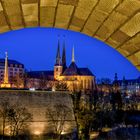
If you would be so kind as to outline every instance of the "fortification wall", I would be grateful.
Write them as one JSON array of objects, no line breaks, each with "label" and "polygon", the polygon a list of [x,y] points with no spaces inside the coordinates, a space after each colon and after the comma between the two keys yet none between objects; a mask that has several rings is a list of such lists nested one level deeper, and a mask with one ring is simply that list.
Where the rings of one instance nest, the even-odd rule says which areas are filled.
[{"label": "fortification wall", "polygon": [[[15,104],[15,103],[19,105],[27,108],[29,112],[33,115],[33,121],[31,122],[29,122],[29,127],[27,128],[31,134],[41,134],[48,133],[52,128],[52,123],[51,125],[48,121],[48,118],[46,118],[46,109],[47,107],[51,108],[54,105],[58,103],[61,104],[63,104],[69,107],[72,111],[71,115],[67,118],[67,121],[64,128],[64,133],[68,133],[72,132],[75,127],[76,129],[75,117],[74,119],[73,108],[73,103],[71,97],[69,93],[53,92],[39,92],[21,91],[0,91],[0,102],[9,99],[10,104]],[[0,126],[2,126],[1,123]]]}]

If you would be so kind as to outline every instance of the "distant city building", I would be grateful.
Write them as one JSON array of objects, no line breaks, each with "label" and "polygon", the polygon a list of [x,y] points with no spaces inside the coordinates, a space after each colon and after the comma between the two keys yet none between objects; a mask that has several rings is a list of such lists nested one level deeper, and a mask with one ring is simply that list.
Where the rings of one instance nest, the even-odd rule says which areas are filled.
[{"label": "distant city building", "polygon": [[133,93],[140,94],[140,77],[139,77],[136,79],[125,79],[125,78],[124,76],[122,80],[118,80],[118,81],[120,88],[121,92],[123,93],[127,92],[125,93]]},{"label": "distant city building", "polygon": [[[10,84],[9,88],[10,87],[15,88],[24,88],[24,65],[21,63],[17,61],[13,60],[8,60],[8,58],[6,55],[6,59],[0,59],[0,83],[1,87],[3,87],[7,88],[9,86],[7,85],[6,84]],[[4,85],[5,84],[5,87]]]},{"label": "distant city building", "polygon": [[108,78],[100,78],[102,79],[98,79],[97,82],[97,89],[99,93],[104,92],[102,93],[107,93],[111,92],[112,86],[112,81]]},{"label": "distant city building", "polygon": [[54,72],[52,71],[31,71],[26,73],[26,78],[25,80],[26,84],[26,88],[42,89],[51,90],[52,90],[52,88],[54,85]]},{"label": "distant city building", "polygon": [[139,77],[135,79],[125,79],[125,78],[124,76],[122,80],[119,80],[117,74],[117,73],[115,73],[115,76],[113,81],[112,83],[110,79],[110,82],[108,78],[104,79],[102,79],[98,82],[97,83],[97,88],[99,92],[108,93],[114,91],[118,91],[118,90],[122,93],[135,94],[139,94],[140,96],[140,77]]},{"label": "distant city building", "polygon": [[121,93],[126,93],[130,94],[128,93],[133,94],[134,93],[135,94],[139,94],[140,96],[140,77],[139,77],[135,79],[125,79],[125,78],[124,76],[122,80],[118,80],[118,77],[116,72],[115,75],[113,83],[112,82],[113,88],[114,88],[121,91]]},{"label": "distant city building", "polygon": [[76,65],[74,55],[74,49],[73,47],[72,56],[72,61],[68,68],[66,64],[66,60],[65,43],[64,45],[62,54],[62,58],[61,60],[60,51],[60,45],[58,41],[58,47],[56,57],[56,61],[54,66],[54,70],[50,71],[32,71],[27,73],[27,83],[26,81],[27,88],[42,88],[42,86],[45,88],[54,88],[55,91],[56,84],[59,82],[65,83],[70,91],[85,91],[89,90],[90,91],[94,89],[95,85],[95,77],[92,73],[88,68],[80,68]]}]

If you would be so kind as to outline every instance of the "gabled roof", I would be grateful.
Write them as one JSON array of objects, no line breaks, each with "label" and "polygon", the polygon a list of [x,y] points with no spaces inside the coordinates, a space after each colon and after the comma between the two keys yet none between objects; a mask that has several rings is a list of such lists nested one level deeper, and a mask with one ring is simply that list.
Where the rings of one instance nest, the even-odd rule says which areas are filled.
[{"label": "gabled roof", "polygon": [[72,62],[68,68],[66,69],[62,75],[67,76],[75,75],[88,76],[93,76],[92,72],[87,68],[78,68],[76,64],[74,63],[76,62]]},{"label": "gabled roof", "polygon": [[74,63],[76,62],[72,62],[68,68],[66,69],[62,75],[78,75],[78,68],[76,64]]},{"label": "gabled roof", "polygon": [[91,71],[87,68],[78,68],[79,74],[80,75],[93,76],[94,76]]}]

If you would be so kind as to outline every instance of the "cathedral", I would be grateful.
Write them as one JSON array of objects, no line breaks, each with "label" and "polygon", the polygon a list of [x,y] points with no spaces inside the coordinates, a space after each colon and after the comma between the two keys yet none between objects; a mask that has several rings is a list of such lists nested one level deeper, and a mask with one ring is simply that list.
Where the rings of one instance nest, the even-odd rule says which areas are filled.
[{"label": "cathedral", "polygon": [[55,90],[56,84],[56,83],[60,82],[61,83],[65,83],[67,86],[69,91],[92,91],[95,87],[95,77],[92,73],[88,68],[80,68],[76,65],[75,60],[74,48],[73,47],[72,54],[72,58],[71,63],[67,68],[66,59],[65,43],[63,47],[62,57],[61,58],[60,51],[60,44],[58,40],[58,46],[57,50],[55,63],[54,66],[54,70],[50,71],[31,71],[27,73],[27,84],[26,82],[27,88],[43,89],[44,88],[46,89],[50,87],[53,89],[51,90]]}]

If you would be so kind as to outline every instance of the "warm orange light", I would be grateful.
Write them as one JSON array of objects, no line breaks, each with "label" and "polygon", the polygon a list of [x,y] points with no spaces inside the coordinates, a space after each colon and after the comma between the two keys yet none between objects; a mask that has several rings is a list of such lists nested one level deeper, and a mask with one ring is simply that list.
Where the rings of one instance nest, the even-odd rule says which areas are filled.
[{"label": "warm orange light", "polygon": [[35,132],[34,130],[34,135],[40,135],[41,133],[41,131],[37,130]]},{"label": "warm orange light", "polygon": [[8,83],[2,83],[0,86],[2,88],[11,88],[11,85]]},{"label": "warm orange light", "polygon": [[43,134],[45,126],[45,123],[36,122],[31,125],[29,127],[31,134],[32,134],[37,136]]},{"label": "warm orange light", "polygon": [[102,129],[103,132],[108,132],[112,130],[111,128],[105,127],[103,128]]},{"label": "warm orange light", "polygon": [[91,132],[90,135],[90,139],[94,139],[98,137],[99,133],[100,132]]}]

